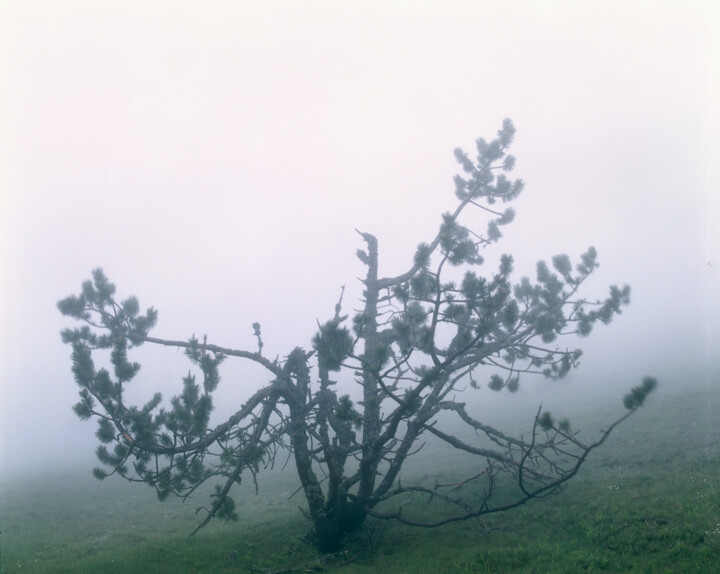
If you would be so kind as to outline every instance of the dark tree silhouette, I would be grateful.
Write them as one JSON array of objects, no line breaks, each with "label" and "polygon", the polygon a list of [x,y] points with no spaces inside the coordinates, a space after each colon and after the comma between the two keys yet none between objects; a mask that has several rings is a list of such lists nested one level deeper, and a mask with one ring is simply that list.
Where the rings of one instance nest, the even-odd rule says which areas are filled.
[{"label": "dark tree silhouette", "polygon": [[[589,335],[597,321],[607,324],[629,301],[629,287],[611,287],[608,299],[593,302],[580,297],[580,288],[597,266],[595,249],[591,247],[574,267],[566,254],[552,257],[552,267],[539,261],[535,283],[526,277],[511,286],[512,256],[503,255],[496,270],[480,276],[483,250],[501,238],[500,227],[513,221],[513,209],[498,210],[497,203],[509,203],[521,193],[523,182],[507,178],[516,161],[507,151],[516,132],[511,121],[506,119],[495,140],[478,139],[476,160],[458,148],[454,153],[465,175],[455,177],[457,207],[443,216],[438,234],[428,243],[420,244],[407,271],[393,277],[378,276],[378,245],[375,236],[360,232],[365,248],[356,254],[367,268],[361,310],[351,319],[342,313],[342,297],[330,319],[320,326],[309,351],[297,346],[281,360],[265,357],[260,324],[251,324],[258,342],[255,350],[239,350],[197,340],[167,340],[149,336],[158,316],[153,307],[141,314],[137,297],[117,300],[115,287],[99,268],[82,286],[82,292],[58,302],[60,311],[83,325],[62,331],[62,340],[72,346],[72,369],[81,396],[73,411],[82,419],[97,418],[98,458],[108,470],[93,470],[100,480],[110,474],[153,485],[161,500],[172,494],[187,497],[206,481],[217,481],[211,507],[198,529],[214,518],[236,518],[231,489],[247,472],[257,481],[258,473],[286,448],[292,455],[319,549],[332,552],[342,546],[343,536],[358,529],[368,515],[428,527],[502,511],[557,492],[578,470],[592,450],[604,442],[612,430],[639,407],[657,383],[649,376],[625,397],[626,414],[608,426],[595,442],[583,443],[565,420],[559,421],[539,409],[528,438],[511,437],[477,419],[455,397],[468,387],[477,388],[480,376],[487,377],[489,390],[516,392],[520,377],[532,373],[560,379],[576,366],[581,352],[558,345],[558,337]],[[127,405],[123,391],[141,367],[128,359],[128,351],[144,343],[182,348],[202,380],[191,374],[184,378],[182,392],[163,409],[159,392],[144,406]],[[474,483],[482,494],[474,504],[456,494],[457,485],[407,486],[400,479],[401,469],[426,434],[481,461],[463,483]],[[228,420],[211,428],[209,423],[222,362],[230,358],[250,361],[264,368],[268,379]],[[426,520],[401,513],[391,499],[408,491],[443,501],[453,510],[444,519]],[[355,404],[348,395],[338,395],[332,375],[344,370],[354,377],[363,395]],[[477,443],[438,424],[438,416],[453,417],[485,441]],[[474,212],[489,222],[484,232],[460,220]],[[95,355],[108,356],[111,369],[96,368]],[[504,495],[495,497],[501,483]]]}]

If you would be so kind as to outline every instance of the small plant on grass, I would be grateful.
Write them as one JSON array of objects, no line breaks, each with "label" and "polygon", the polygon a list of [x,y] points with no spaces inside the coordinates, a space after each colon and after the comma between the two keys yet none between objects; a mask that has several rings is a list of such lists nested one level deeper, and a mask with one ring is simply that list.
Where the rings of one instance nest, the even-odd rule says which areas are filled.
[{"label": "small plant on grass", "polygon": [[[512,285],[513,257],[502,254],[495,269],[482,275],[483,253],[501,238],[501,228],[514,220],[514,210],[497,206],[517,199],[523,188],[523,181],[508,179],[516,160],[508,152],[516,130],[508,119],[493,141],[478,139],[475,159],[459,149],[454,153],[465,174],[455,178],[456,207],[443,215],[439,230],[428,242],[420,244],[406,269],[396,276],[380,276],[378,240],[369,233],[359,233],[365,246],[356,253],[365,268],[361,309],[351,317],[343,313],[342,297],[307,347],[298,346],[275,360],[265,355],[261,324],[252,323],[256,349],[238,349],[196,339],[172,340],[149,335],[159,316],[154,307],[141,314],[137,297],[117,298],[115,286],[99,268],[78,294],[58,302],[60,312],[81,322],[81,327],[63,330],[62,340],[72,346],[72,369],[81,396],[73,411],[82,419],[97,418],[98,457],[104,467],[93,471],[99,480],[111,474],[152,485],[162,500],[173,494],[186,497],[207,481],[217,482],[199,529],[213,518],[234,519],[237,515],[231,491],[248,474],[255,482],[282,449],[291,452],[318,548],[326,553],[340,550],[345,535],[359,531],[368,516],[423,527],[433,527],[503,511],[558,492],[613,429],[641,406],[657,382],[648,376],[623,399],[628,413],[611,423],[595,442],[583,443],[567,422],[539,409],[527,438],[509,436],[483,422],[456,397],[479,388],[483,380],[491,391],[517,392],[522,377],[535,374],[557,380],[576,367],[582,352],[559,344],[564,337],[589,335],[596,323],[608,324],[629,302],[630,288],[613,286],[604,300],[591,300],[580,295],[584,283],[598,266],[596,250],[590,247],[574,266],[567,255],[556,255],[550,264],[538,262],[536,281],[525,278]],[[463,484],[483,483],[484,496],[472,503],[454,493],[458,483],[431,487],[400,482],[403,465],[418,449],[419,441],[428,433],[480,462]],[[181,391],[165,406],[158,392],[144,406],[127,404],[125,390],[141,368],[128,357],[132,348],[146,344],[182,348],[196,371],[183,379]],[[220,382],[220,368],[227,359],[247,360],[263,368],[268,377],[226,422],[210,425],[214,393]],[[443,518],[425,519],[400,510],[393,501],[409,492],[446,503],[451,512]],[[437,423],[442,414],[454,416],[469,429],[489,439],[490,447],[471,442]],[[358,401],[338,392],[334,377],[344,371],[358,383]],[[513,481],[514,491],[497,488],[501,475]],[[95,366],[102,353],[109,354],[110,368]]]}]

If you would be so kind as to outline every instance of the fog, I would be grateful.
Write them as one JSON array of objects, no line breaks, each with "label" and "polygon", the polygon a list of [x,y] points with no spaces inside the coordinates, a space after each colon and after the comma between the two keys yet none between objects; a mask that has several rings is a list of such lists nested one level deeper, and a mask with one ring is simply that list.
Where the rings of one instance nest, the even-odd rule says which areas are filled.
[{"label": "fog", "polygon": [[[308,348],[318,320],[330,318],[344,284],[346,312],[359,307],[361,264],[354,255],[362,243],[356,229],[378,236],[382,274],[405,272],[418,243],[433,238],[443,211],[454,209],[455,146],[472,152],[476,137],[492,138],[508,116],[518,129],[512,152],[526,190],[513,204],[517,218],[487,257],[513,253],[517,279],[534,273],[535,261],[565,252],[575,259],[591,245],[598,249],[600,265],[584,295],[601,298],[610,284],[632,285],[632,303],[619,318],[578,344],[586,351],[580,368],[561,383],[524,377],[520,394],[491,395],[487,387],[468,395],[479,419],[489,401],[518,418],[539,402],[581,408],[613,402],[647,373],[659,377],[662,393],[719,383],[720,199],[720,25],[715,2],[331,2],[314,0],[306,2],[3,3],[0,25],[0,170],[2,334],[0,364],[0,476],[57,472],[73,464],[88,472],[94,464],[95,424],[78,420],[71,410],[77,396],[67,347],[60,342],[59,330],[73,324],[55,309],[58,299],[77,293],[93,268],[102,267],[123,297],[133,294],[160,313],[155,336],[183,340],[195,334],[225,347],[255,349],[251,323],[261,322],[267,356],[285,355],[297,344]],[[166,400],[179,391],[189,364],[179,351],[141,348],[136,358],[144,365],[131,391],[140,403],[162,389]],[[265,379],[226,362],[216,415],[234,410]]]}]

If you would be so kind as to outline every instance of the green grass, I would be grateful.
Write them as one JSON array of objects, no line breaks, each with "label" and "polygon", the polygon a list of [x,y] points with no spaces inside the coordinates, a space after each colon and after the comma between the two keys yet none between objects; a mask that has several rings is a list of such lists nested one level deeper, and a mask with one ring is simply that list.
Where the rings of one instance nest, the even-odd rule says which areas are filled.
[{"label": "green grass", "polygon": [[[720,571],[720,424],[716,424],[720,390],[705,389],[680,395],[660,394],[616,432],[561,495],[542,501],[536,501],[501,515],[485,517],[486,529],[480,521],[460,523],[433,530],[419,530],[395,523],[380,524],[371,520],[363,531],[349,540],[346,552],[326,558],[316,553],[303,536],[309,527],[296,507],[303,503],[299,495],[289,499],[297,484],[291,473],[269,475],[262,484],[259,497],[249,484],[245,494],[236,496],[240,521],[233,523],[214,522],[191,539],[186,538],[200,519],[193,512],[206,498],[184,504],[179,501],[158,502],[150,488],[109,479],[101,483],[89,477],[66,476],[2,484],[0,507],[1,572],[152,573],[279,571],[363,573],[392,572],[462,573],[479,572],[573,573],[582,572],[647,572],[708,573]],[[593,428],[610,419],[612,412],[583,413],[581,426]],[[440,469],[453,468],[445,459],[439,467],[435,457],[435,466],[416,470],[432,482]]]}]

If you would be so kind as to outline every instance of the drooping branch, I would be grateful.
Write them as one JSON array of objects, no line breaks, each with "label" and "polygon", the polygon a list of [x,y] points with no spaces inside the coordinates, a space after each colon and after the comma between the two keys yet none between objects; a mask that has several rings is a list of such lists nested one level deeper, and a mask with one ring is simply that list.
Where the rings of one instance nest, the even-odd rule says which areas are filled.
[{"label": "drooping branch", "polygon": [[[373,505],[366,508],[368,515],[384,520],[395,520],[413,526],[425,528],[434,528],[447,524],[477,518],[484,515],[503,512],[523,505],[532,499],[536,499],[556,491],[564,484],[575,476],[591,452],[605,442],[615,428],[636,412],[639,405],[635,405],[629,411],[615,421],[603,432],[598,440],[580,449],[572,465],[565,468],[554,462],[552,466],[555,476],[540,476],[538,472],[527,464],[545,448],[557,454],[561,452],[561,446],[570,442],[579,445],[576,441],[568,441],[564,432],[552,426],[546,429],[555,431],[557,436],[544,442],[540,445],[531,444],[524,447],[523,456],[519,463],[512,462],[511,466],[494,467],[488,459],[488,465],[484,471],[460,482],[464,485],[481,476],[487,477],[485,493],[479,505],[471,506],[465,498],[443,494],[440,489],[449,487],[455,488],[459,483],[443,484],[436,484],[434,488],[400,485],[382,497],[373,501]],[[463,507],[464,512],[441,519],[427,521],[410,518],[404,515],[401,508],[394,512],[379,511],[374,508],[376,504],[388,501],[394,497],[406,493],[419,493]],[[496,485],[500,471],[514,476],[514,481],[521,493],[511,501],[494,506],[490,505],[491,493]],[[535,418],[533,429],[534,436],[543,422],[539,411]],[[538,486],[529,487],[523,475],[529,471]],[[655,382],[644,384],[643,398],[654,389]],[[472,453],[483,456],[487,454],[482,448]],[[497,454],[490,451],[490,458],[498,459]],[[506,463],[509,459],[500,457],[500,462]],[[561,437],[559,443],[553,439]],[[515,472],[510,471],[513,467],[517,468]]]}]

